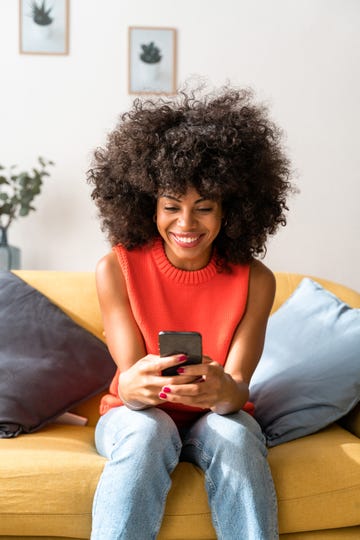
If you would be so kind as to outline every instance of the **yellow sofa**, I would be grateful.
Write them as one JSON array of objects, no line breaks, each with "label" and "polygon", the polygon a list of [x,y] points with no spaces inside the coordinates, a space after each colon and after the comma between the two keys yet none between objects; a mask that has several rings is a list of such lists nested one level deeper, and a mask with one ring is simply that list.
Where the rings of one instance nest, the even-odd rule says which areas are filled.
[{"label": "yellow sofa", "polygon": [[[0,540],[32,539],[53,540],[57,538],[88,539],[90,535],[92,500],[105,460],[96,453],[93,440],[100,396],[96,396],[73,411],[90,419],[87,426],[51,424],[35,433],[23,435],[13,439],[0,439]],[[271,448],[269,458],[278,496],[281,540],[347,540],[360,538],[360,409],[358,405],[341,423],[337,423],[315,434]],[[202,474],[193,464],[181,463],[173,473],[173,481],[159,540],[215,539]],[[37,271],[16,271],[15,273],[47,296],[77,322],[99,337],[103,338],[93,273]],[[277,296],[273,307],[275,311],[298,285],[303,276],[295,274],[277,273]],[[338,284],[315,278],[318,282],[354,307],[360,307],[360,294]]]}]

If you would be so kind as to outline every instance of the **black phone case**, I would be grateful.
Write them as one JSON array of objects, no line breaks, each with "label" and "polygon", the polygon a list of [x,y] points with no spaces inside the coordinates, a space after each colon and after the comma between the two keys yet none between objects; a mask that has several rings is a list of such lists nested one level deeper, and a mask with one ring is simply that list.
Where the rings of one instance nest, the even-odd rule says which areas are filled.
[{"label": "black phone case", "polygon": [[[182,366],[193,364],[197,364],[202,362],[202,338],[200,333],[196,332],[187,332],[165,331],[159,332],[159,344],[160,356],[164,357],[179,354],[185,354],[188,356],[188,360],[180,365]],[[167,376],[171,376],[178,375],[177,370],[179,366],[175,365],[162,371],[162,375]]]}]

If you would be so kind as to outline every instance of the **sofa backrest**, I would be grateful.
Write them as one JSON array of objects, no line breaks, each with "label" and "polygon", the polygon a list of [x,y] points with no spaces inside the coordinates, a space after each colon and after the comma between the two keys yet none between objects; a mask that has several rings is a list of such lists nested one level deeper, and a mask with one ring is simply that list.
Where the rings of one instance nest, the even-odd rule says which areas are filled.
[{"label": "sofa backrest", "polygon": [[[13,272],[32,286],[39,290],[64,311],[75,321],[104,341],[102,321],[96,292],[95,277],[93,272],[42,271],[18,270]],[[277,287],[272,313],[278,308],[288,298],[305,276],[301,274],[275,272]],[[345,302],[354,307],[360,307],[360,293],[335,282],[307,275],[335,294]]]},{"label": "sofa backrest", "polygon": [[12,272],[48,297],[52,302],[58,306],[77,323],[81,325],[104,341],[103,328],[96,290],[95,275],[93,272],[42,271],[41,271],[17,270]]},{"label": "sofa backrest", "polygon": [[292,293],[300,283],[304,277],[308,277],[321,284],[325,288],[334,294],[349,305],[356,308],[360,308],[360,292],[357,292],[350,288],[329,280],[308,275],[289,273],[275,272],[276,282],[276,294],[272,310],[272,312],[276,311]]}]

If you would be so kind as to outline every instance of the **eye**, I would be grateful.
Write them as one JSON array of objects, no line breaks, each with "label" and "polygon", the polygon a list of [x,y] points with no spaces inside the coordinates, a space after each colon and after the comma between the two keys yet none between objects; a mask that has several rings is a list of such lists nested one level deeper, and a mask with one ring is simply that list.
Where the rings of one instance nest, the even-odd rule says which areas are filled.
[{"label": "eye", "polygon": [[178,209],[177,207],[168,205],[163,207],[166,212],[168,212],[172,213],[177,211]]},{"label": "eye", "polygon": [[206,214],[207,213],[209,213],[214,210],[213,209],[212,207],[202,207],[197,209],[198,212]]}]

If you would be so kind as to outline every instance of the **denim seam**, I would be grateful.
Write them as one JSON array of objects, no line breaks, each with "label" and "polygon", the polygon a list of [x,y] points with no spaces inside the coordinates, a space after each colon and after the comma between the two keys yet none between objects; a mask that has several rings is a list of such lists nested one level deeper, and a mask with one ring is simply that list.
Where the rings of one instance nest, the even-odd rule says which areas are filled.
[{"label": "denim seam", "polygon": [[172,461],[170,465],[167,469],[169,476],[169,486],[164,486],[163,492],[161,496],[162,498],[162,512],[159,518],[154,531],[154,536],[150,538],[156,539],[161,527],[163,521],[166,505],[167,500],[167,496],[170,490],[171,486],[171,474],[179,462],[179,458],[182,445],[178,443],[174,445],[177,454],[176,458]]},{"label": "denim seam", "polygon": [[211,518],[214,528],[215,528],[218,540],[222,540],[220,539],[224,537],[223,536],[220,529],[220,521],[217,514],[215,507],[211,504],[211,498],[216,492],[216,486],[209,474],[208,470],[206,470],[205,477],[206,484],[209,501],[210,506],[211,510]]},{"label": "denim seam", "polygon": [[162,524],[165,511],[166,504],[168,492],[170,491],[171,486],[171,482],[170,482],[168,487],[165,486],[162,493],[161,498],[162,496],[162,511],[160,516],[159,514],[158,520],[155,527],[154,528],[154,536],[150,537],[156,539],[160,530]]},{"label": "denim seam", "polygon": [[[101,475],[98,483],[97,488],[95,492],[93,503],[92,513],[92,517],[95,515],[96,509],[98,505],[98,493],[100,488],[103,481],[103,475]],[[92,529],[90,540],[93,538],[93,531]]]}]

